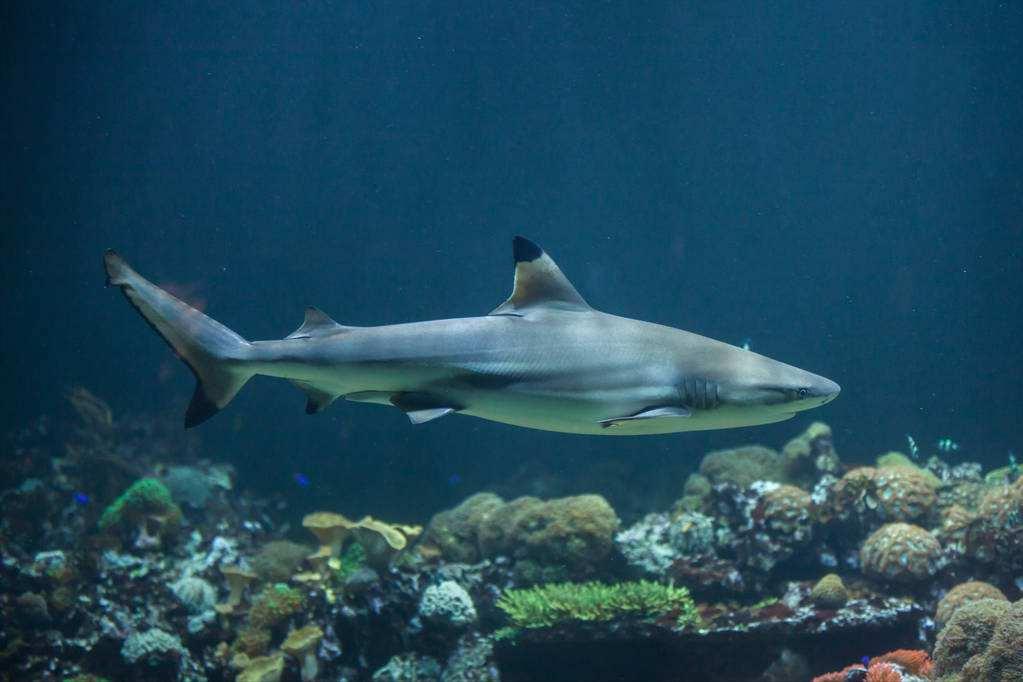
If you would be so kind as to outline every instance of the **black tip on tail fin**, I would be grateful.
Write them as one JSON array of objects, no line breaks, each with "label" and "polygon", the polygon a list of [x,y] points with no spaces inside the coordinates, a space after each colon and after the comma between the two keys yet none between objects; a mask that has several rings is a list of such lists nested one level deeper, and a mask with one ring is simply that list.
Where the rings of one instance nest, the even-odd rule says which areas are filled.
[{"label": "black tip on tail fin", "polygon": [[184,421],[185,428],[189,429],[199,425],[218,413],[220,409],[207,395],[200,380],[198,378],[193,396],[187,408]]}]

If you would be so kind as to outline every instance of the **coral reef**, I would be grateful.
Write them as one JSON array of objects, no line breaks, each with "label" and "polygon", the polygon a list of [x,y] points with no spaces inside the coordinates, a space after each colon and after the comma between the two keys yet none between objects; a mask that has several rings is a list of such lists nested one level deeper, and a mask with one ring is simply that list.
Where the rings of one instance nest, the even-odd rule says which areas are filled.
[{"label": "coral reef", "polygon": [[970,581],[956,585],[950,590],[946,594],[938,603],[935,615],[935,622],[937,630],[941,630],[959,608],[968,603],[984,599],[993,599],[1003,601],[1008,601],[1003,592],[996,587],[988,583],[980,581]]},{"label": "coral reef", "polygon": [[906,523],[892,523],[881,527],[864,542],[860,555],[863,571],[867,575],[879,579],[897,582],[916,582],[925,580],[936,574],[941,556],[941,547],[937,540],[923,528]]},{"label": "coral reef", "polygon": [[982,563],[995,565],[999,570],[1010,573],[1023,569],[1023,489],[1007,485],[995,487],[984,494],[977,508],[977,521],[968,528],[966,536],[966,551],[971,558]]},{"label": "coral reef", "polygon": [[930,679],[933,666],[927,652],[918,650],[897,650],[871,659],[864,658],[864,663],[850,665],[840,671],[814,677],[812,682],[921,682]]},{"label": "coral reef", "polygon": [[714,485],[730,483],[742,488],[746,488],[756,481],[786,482],[785,473],[785,463],[781,455],[776,451],[758,444],[729,449],[711,452],[704,457],[700,465],[700,473]]},{"label": "coral reef", "polygon": [[696,608],[688,590],[646,581],[613,584],[591,583],[555,583],[532,588],[506,590],[496,604],[506,613],[511,624],[518,628],[539,628],[553,626],[566,621],[608,621],[623,617],[654,618],[671,614],[680,628],[689,625],[697,620]]},{"label": "coral reef", "polygon": [[135,532],[133,543],[137,549],[146,549],[159,547],[164,535],[177,529],[182,517],[181,511],[174,502],[168,489],[159,480],[152,478],[142,478],[135,482],[105,509],[100,517],[98,524],[101,530],[129,529]]},{"label": "coral reef", "polygon": [[304,600],[301,592],[282,583],[276,583],[265,587],[253,600],[248,617],[251,624],[258,628],[272,628],[299,612],[303,608]]},{"label": "coral reef", "polygon": [[994,599],[982,599],[965,604],[958,609],[938,635],[934,650],[935,673],[939,676],[957,672],[973,657],[984,652],[1000,620],[1010,609],[1011,605],[1005,601]]},{"label": "coral reef", "polygon": [[838,609],[844,606],[849,598],[847,588],[839,575],[835,574],[828,574],[818,581],[811,592],[810,598],[817,607],[827,609]]},{"label": "coral reef", "polygon": [[696,512],[685,512],[673,519],[668,514],[650,514],[632,526],[618,533],[615,537],[616,547],[629,564],[642,574],[654,576],[664,574],[672,564],[687,557],[691,559],[713,553],[715,536],[712,518]]},{"label": "coral reef", "polygon": [[275,540],[264,544],[250,561],[252,570],[260,580],[271,582],[278,582],[285,581],[295,574],[305,559],[311,553],[308,546],[285,540]]},{"label": "coral reef", "polygon": [[840,468],[840,459],[834,447],[832,431],[828,425],[822,422],[814,422],[801,434],[786,443],[781,454],[783,461],[786,481],[809,487],[823,474],[835,474]]},{"label": "coral reef", "polygon": [[419,604],[418,612],[424,619],[462,629],[477,620],[477,613],[471,597],[466,590],[453,580],[447,580],[438,584],[427,587],[423,594]]},{"label": "coral reef", "polygon": [[[425,530],[365,516],[356,521],[332,512],[303,513],[315,502],[288,492],[264,497],[233,485],[231,468],[203,460],[192,446],[127,415],[116,417],[95,395],[75,391],[76,429],[64,458],[47,458],[45,446],[19,441],[17,451],[46,460],[1,475],[0,567],[0,665],[9,679],[194,681],[295,682],[299,679],[485,681],[529,679],[538,662],[576,679],[674,679],[680,670],[698,670],[705,680],[805,680],[873,652],[906,647],[832,674],[831,680],[926,680],[929,658],[913,648],[938,638],[934,650],[945,682],[1015,679],[1019,675],[1020,611],[1019,563],[1021,481],[1008,486],[1005,471],[987,477],[976,463],[929,458],[926,467],[890,452],[869,468],[839,461],[831,428],[816,422],[777,451],[754,446],[711,452],[692,474],[692,461],[669,473],[680,488],[649,499],[634,494],[615,510],[602,495],[508,498],[481,492],[434,516]],[[572,490],[566,483],[534,482],[525,477],[499,487],[512,493]],[[300,518],[319,549],[290,541]]]}]

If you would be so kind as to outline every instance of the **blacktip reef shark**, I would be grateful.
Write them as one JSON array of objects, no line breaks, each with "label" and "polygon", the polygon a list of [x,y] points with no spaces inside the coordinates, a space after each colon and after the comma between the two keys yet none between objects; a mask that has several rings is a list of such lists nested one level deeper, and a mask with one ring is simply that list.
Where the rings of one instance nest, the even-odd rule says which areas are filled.
[{"label": "blacktip reef shark", "polygon": [[223,409],[251,377],[258,374],[288,379],[308,394],[306,413],[320,412],[338,398],[395,406],[417,424],[457,413],[522,427],[575,434],[638,435],[739,427],[777,422],[833,400],[841,389],[834,381],[735,346],[667,326],[606,314],[590,307],[550,257],[532,241],[516,236],[513,242],[515,269],[513,291],[508,299],[486,316],[364,327],[341,325],[316,308],[306,308],[304,323],[285,339],[251,342],[143,278],[112,250],[104,258],[109,284],[119,286],[127,299],[193,371],[198,382],[185,416],[185,428],[196,426]]}]

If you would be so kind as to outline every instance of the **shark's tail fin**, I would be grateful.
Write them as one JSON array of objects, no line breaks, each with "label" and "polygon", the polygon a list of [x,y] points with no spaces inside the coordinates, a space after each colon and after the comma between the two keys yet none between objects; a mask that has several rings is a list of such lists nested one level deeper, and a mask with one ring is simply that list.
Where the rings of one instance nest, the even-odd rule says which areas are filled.
[{"label": "shark's tail fin", "polygon": [[197,380],[196,388],[185,415],[185,427],[190,428],[203,422],[225,407],[254,373],[246,360],[252,346],[238,334],[145,279],[131,268],[116,252],[109,250],[104,255],[107,283],[118,286],[132,305],[172,348],[193,372]]}]

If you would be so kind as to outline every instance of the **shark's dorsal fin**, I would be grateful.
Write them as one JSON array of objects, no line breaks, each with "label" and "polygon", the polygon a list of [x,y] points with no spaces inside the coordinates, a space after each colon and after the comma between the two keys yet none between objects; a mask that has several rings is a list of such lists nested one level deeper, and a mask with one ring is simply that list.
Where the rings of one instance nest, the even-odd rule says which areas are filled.
[{"label": "shark's dorsal fin", "polygon": [[348,330],[349,328],[336,322],[322,311],[315,307],[310,306],[305,309],[305,317],[301,326],[295,331],[285,338],[289,339],[310,338],[324,336]]},{"label": "shark's dorsal fin", "polygon": [[502,304],[493,310],[489,315],[522,315],[532,308],[549,308],[565,310],[588,311],[590,307],[550,257],[537,245],[524,237],[516,236],[513,241],[513,251],[515,263],[515,270],[513,290],[509,298]]}]

